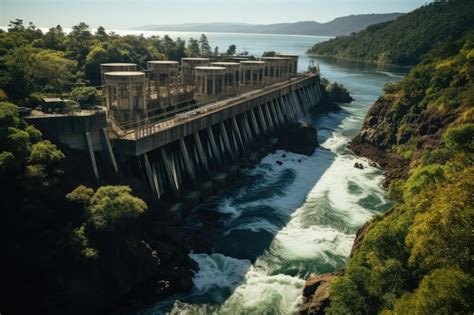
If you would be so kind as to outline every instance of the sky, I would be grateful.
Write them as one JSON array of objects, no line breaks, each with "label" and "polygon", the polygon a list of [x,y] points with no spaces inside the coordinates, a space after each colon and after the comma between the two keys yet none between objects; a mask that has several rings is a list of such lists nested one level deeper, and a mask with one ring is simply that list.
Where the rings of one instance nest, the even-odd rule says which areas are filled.
[{"label": "sky", "polygon": [[0,0],[0,26],[6,26],[12,19],[19,18],[27,22],[31,21],[39,27],[50,27],[59,24],[64,27],[70,27],[84,21],[94,28],[100,25],[108,29],[125,29],[144,25],[210,22],[229,22],[259,24],[267,24],[285,22],[310,21],[327,22],[337,17],[354,14],[408,12],[430,1],[430,0],[17,0],[16,0]]}]

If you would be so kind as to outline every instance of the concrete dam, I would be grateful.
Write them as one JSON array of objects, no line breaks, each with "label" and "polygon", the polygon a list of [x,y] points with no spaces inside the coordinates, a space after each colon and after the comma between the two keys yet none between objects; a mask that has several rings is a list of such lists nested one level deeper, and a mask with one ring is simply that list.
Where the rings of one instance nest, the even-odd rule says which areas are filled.
[{"label": "concrete dam", "polygon": [[258,60],[219,60],[212,62],[207,58],[183,58],[180,65],[177,61],[149,61],[145,71],[137,71],[136,64],[105,64],[101,66],[104,102],[102,108],[65,114],[55,113],[35,113],[25,118],[48,136],[71,148],[88,151],[91,167],[95,176],[99,178],[104,175],[97,162],[97,153],[105,154],[109,168],[119,176],[124,166],[132,162],[139,166],[142,179],[146,182],[150,191],[157,199],[174,200],[191,200],[222,186],[229,176],[236,173],[241,159],[258,150],[263,141],[275,131],[308,115],[311,108],[317,106],[321,100],[320,77],[318,73],[296,73],[298,56],[280,55],[273,57],[263,57]]}]

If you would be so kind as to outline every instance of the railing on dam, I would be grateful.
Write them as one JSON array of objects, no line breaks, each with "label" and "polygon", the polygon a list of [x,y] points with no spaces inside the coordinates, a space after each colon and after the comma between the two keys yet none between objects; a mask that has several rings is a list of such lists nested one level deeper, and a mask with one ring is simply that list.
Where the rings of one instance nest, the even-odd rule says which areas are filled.
[{"label": "railing on dam", "polygon": [[303,74],[284,81],[281,81],[271,85],[236,96],[216,101],[209,103],[209,101],[204,104],[195,104],[186,108],[182,108],[174,113],[166,113],[169,114],[174,114],[174,116],[156,121],[162,117],[151,116],[144,120],[124,125],[120,125],[115,122],[109,117],[113,126],[112,128],[117,138],[129,140],[137,140],[154,134],[173,127],[177,125],[186,123],[194,119],[238,105],[245,101],[247,101],[269,93],[293,86],[310,78],[318,77],[318,74]]}]

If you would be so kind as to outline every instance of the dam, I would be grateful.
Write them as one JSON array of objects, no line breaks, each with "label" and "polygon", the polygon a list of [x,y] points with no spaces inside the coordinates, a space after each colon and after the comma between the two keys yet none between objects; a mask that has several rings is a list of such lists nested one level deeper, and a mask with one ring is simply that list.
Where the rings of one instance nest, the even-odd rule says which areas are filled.
[{"label": "dam", "polygon": [[[105,175],[104,165],[118,176],[123,176],[129,164],[137,166],[152,195],[158,199],[175,200],[196,199],[226,182],[227,178],[238,171],[238,165],[269,142],[273,132],[308,115],[311,108],[317,106],[321,101],[320,73],[297,73],[298,55],[279,55],[255,60],[211,60],[207,58],[183,58],[181,62],[164,60],[148,61],[146,70],[139,71],[137,64],[123,63],[101,64],[103,106],[99,109],[63,114],[34,114],[25,118],[50,137],[71,148],[87,151],[90,157],[90,165],[96,178],[100,178]],[[98,163],[99,157],[107,163]]]}]

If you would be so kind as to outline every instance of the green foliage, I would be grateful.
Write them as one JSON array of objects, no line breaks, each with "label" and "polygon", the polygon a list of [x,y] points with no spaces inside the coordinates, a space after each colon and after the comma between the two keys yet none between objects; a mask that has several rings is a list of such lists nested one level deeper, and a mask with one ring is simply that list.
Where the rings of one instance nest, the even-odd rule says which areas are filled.
[{"label": "green foliage", "polygon": [[72,94],[75,101],[76,101],[80,104],[82,108],[90,108],[96,105],[99,105],[101,101],[101,95],[99,91],[94,87],[89,86],[87,87],[77,87],[72,90]]},{"label": "green foliage", "polygon": [[274,57],[278,54],[274,51],[266,51],[264,52],[263,52],[262,56],[265,57]]},{"label": "green foliage", "polygon": [[448,148],[452,150],[461,150],[469,152],[474,152],[474,126],[473,122],[468,124],[464,124],[454,127],[448,129],[443,136],[443,138]]},{"label": "green foliage", "polygon": [[15,181],[22,182],[25,188],[35,191],[41,191],[54,185],[57,181],[58,176],[61,175],[61,163],[64,158],[63,153],[53,144],[49,141],[45,140],[41,140],[41,132],[32,126],[28,126],[19,116],[15,105],[8,103],[0,103],[0,163],[2,171],[0,177]]},{"label": "green foliage", "polygon": [[363,31],[346,36],[337,37],[331,40],[314,45],[308,52],[314,54],[339,58],[373,62],[381,64],[390,64],[411,65],[418,64],[426,53],[435,48],[438,56],[444,53],[452,54],[453,45],[450,41],[454,38],[460,38],[474,29],[474,21],[471,16],[474,11],[474,2],[467,0],[452,0],[450,1],[436,2],[426,5],[395,20],[369,26]]},{"label": "green foliage", "polygon": [[[472,94],[474,90],[470,52],[473,38],[467,36],[464,41],[439,45],[425,57],[400,83],[387,85],[385,89],[386,95],[373,106],[370,117],[376,116],[377,123],[365,122],[364,127],[377,137],[364,139],[378,148],[397,153],[410,161],[409,179],[391,182],[389,194],[394,209],[382,219],[374,219],[357,252],[349,261],[344,275],[336,278],[331,285],[331,303],[328,314],[468,314],[474,311],[471,294],[474,288],[474,194],[473,139],[474,131]],[[446,9],[443,14],[454,14],[451,9],[463,3],[467,7],[471,6],[461,0],[432,4],[416,11],[415,15],[436,10]],[[379,32],[407,18],[403,17],[394,22],[369,28],[366,32]],[[465,26],[455,19],[460,30]]]},{"label": "green foliage", "polygon": [[230,45],[226,52],[226,55],[231,56],[235,55],[236,53],[236,45],[232,44],[233,45]]},{"label": "green foliage", "polygon": [[132,189],[127,186],[101,186],[94,194],[92,189],[86,187],[81,185],[65,197],[71,201],[79,201],[86,205],[86,209],[91,223],[95,229],[105,231],[115,231],[128,221],[137,217],[143,213],[148,208],[144,201],[131,195]]},{"label": "green foliage", "polygon": [[412,293],[404,294],[396,303],[393,311],[384,312],[383,314],[461,314],[473,308],[472,295],[474,288],[474,282],[472,277],[458,270],[445,268],[434,270],[422,280],[419,287]]},{"label": "green foliage", "polygon": [[188,45],[186,49],[188,57],[196,57],[200,55],[200,48],[198,40],[194,39],[195,38],[190,38],[188,42]]},{"label": "green foliage", "polygon": [[175,40],[166,35],[162,37],[154,36],[149,37],[128,35],[122,36],[112,33],[107,33],[105,29],[100,26],[94,35],[87,24],[83,23],[73,26],[70,33],[66,34],[59,25],[50,29],[44,34],[32,24],[25,26],[22,20],[12,21],[8,32],[0,33],[0,90],[4,91],[1,96],[25,106],[33,106],[35,102],[31,100],[31,95],[35,93],[46,93],[61,94],[65,92],[70,92],[73,86],[85,86],[90,85],[96,87],[101,84],[100,63],[117,62],[125,62],[136,63],[140,68],[145,68],[147,60],[156,60],[161,59],[178,60],[187,56],[211,55],[212,51],[206,36],[202,35],[199,41],[190,38],[187,48],[185,41],[179,38]]},{"label": "green foliage", "polygon": [[208,40],[205,34],[201,34],[201,36],[199,40],[200,50],[200,54],[203,56],[210,56],[211,54],[211,48],[209,44]]},{"label": "green foliage", "polygon": [[384,85],[384,92],[389,94],[393,94],[397,93],[400,89],[399,84],[395,82],[389,82]]},{"label": "green foliage", "polygon": [[98,258],[99,254],[98,250],[94,248],[90,247],[90,241],[86,229],[86,225],[84,222],[82,225],[74,229],[71,242],[74,249],[79,249],[79,257],[82,258],[89,259],[93,260]]}]

